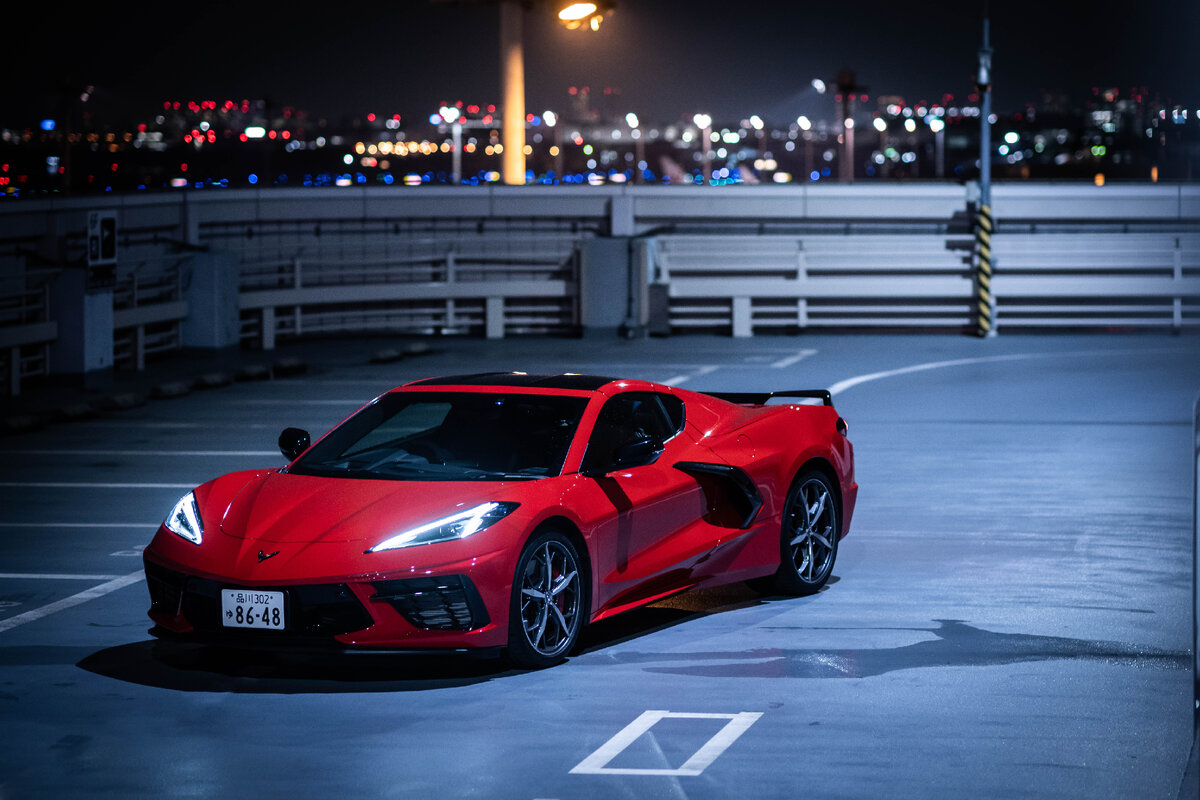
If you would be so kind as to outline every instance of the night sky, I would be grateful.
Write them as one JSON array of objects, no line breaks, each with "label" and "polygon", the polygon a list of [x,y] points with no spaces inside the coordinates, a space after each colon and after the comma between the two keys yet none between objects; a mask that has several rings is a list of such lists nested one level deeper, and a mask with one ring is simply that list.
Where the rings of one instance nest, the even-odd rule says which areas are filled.
[{"label": "night sky", "polygon": [[[500,103],[498,9],[415,0],[327,5],[317,14],[286,2],[199,3],[173,7],[65,3],[19,36],[10,28],[5,37],[6,74],[0,99],[0,127],[26,127],[53,113],[57,86],[97,87],[90,106],[97,119],[147,119],[163,101],[264,99],[334,121],[371,112],[424,120],[443,101]],[[589,86],[598,98],[608,86],[621,92],[611,108],[636,111],[646,121],[671,121],[706,110],[720,123],[758,114],[770,122],[787,123],[801,113],[820,113],[822,100],[808,87],[815,76],[831,82],[840,68],[853,68],[870,95],[893,94],[915,101],[953,93],[961,100],[971,90],[982,26],[983,2],[837,2],[622,0],[598,33],[564,30],[547,11],[525,13],[527,111],[565,110],[570,86]],[[1001,3],[991,0],[996,110],[1013,111],[1039,98],[1041,89],[1061,90],[1081,104],[1093,87],[1145,87],[1172,101],[1200,108],[1200,3],[1194,1]],[[175,12],[193,14],[181,22],[171,20]]]}]

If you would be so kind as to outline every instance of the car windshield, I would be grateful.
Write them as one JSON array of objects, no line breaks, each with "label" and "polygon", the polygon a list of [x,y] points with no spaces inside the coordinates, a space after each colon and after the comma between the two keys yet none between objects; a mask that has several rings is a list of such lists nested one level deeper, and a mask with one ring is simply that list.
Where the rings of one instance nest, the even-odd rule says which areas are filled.
[{"label": "car windshield", "polygon": [[475,392],[394,392],[382,396],[329,433],[288,468],[290,473],[333,477],[429,481],[528,480],[559,475],[588,398],[531,394]]}]

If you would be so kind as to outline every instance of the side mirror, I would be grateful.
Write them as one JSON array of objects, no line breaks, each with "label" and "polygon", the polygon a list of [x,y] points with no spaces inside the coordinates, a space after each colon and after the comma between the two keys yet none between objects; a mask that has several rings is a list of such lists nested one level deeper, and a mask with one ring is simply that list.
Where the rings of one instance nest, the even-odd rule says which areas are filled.
[{"label": "side mirror", "polygon": [[302,429],[290,427],[284,429],[278,439],[278,445],[282,454],[287,458],[289,462],[294,460],[311,445],[310,433]]},{"label": "side mirror", "polygon": [[664,450],[664,444],[653,436],[642,436],[619,447],[615,451],[612,466],[613,470],[630,468],[652,464],[657,460]]}]

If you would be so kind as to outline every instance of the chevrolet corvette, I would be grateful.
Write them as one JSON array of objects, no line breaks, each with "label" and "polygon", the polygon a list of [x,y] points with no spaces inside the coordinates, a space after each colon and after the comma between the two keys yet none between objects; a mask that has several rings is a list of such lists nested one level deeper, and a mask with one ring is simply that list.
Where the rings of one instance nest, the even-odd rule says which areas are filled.
[{"label": "chevrolet corvette", "polygon": [[848,533],[857,495],[852,444],[826,390],[758,393],[701,393],[644,381],[571,374],[493,373],[417,380],[376,397],[313,443],[306,431],[288,427],[278,439],[287,466],[230,473],[196,487],[175,504],[144,553],[153,635],[249,647],[331,646],[342,649],[502,651],[517,668],[541,668],[563,661],[577,645],[583,626],[689,589],[742,581],[770,594],[805,595],[820,591],[831,575],[840,539]]}]

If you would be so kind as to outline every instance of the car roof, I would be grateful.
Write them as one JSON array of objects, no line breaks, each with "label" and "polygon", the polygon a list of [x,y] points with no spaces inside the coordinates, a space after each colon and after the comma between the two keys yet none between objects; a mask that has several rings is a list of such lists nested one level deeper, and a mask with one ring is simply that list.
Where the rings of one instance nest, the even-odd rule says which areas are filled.
[{"label": "car roof", "polygon": [[489,386],[522,387],[579,391],[595,391],[606,385],[620,379],[610,377],[572,373],[554,374],[535,374],[519,372],[493,372],[437,377],[419,380],[404,384],[405,387],[428,386]]}]

